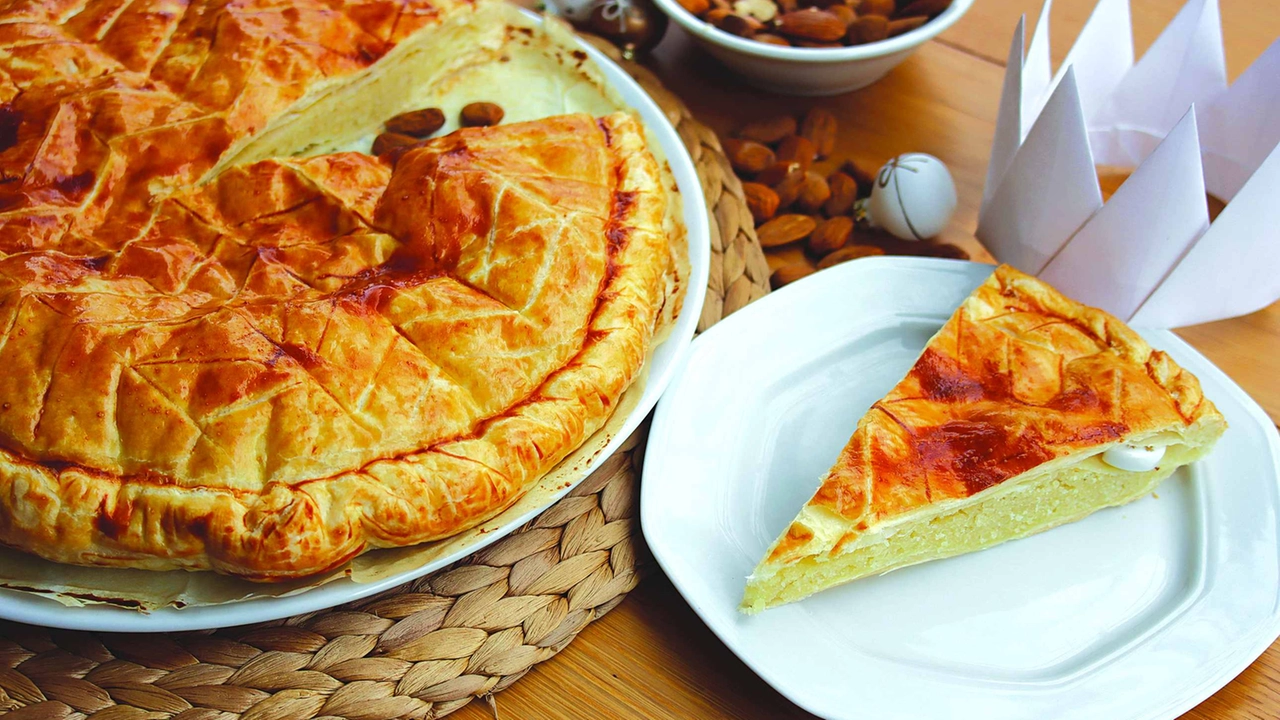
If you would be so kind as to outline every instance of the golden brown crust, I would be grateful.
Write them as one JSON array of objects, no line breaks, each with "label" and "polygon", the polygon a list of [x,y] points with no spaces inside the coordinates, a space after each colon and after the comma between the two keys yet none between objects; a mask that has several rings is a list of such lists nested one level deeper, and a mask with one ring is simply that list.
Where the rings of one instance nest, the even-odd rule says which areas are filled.
[{"label": "golden brown crust", "polygon": [[[1041,464],[1087,449],[1205,424],[1223,425],[1223,418],[1201,392],[1197,379],[1114,317],[1068,299],[1043,282],[1002,265],[961,306],[928,345],[906,377],[869,410],[805,510],[836,519],[846,532],[822,552],[837,553],[875,525],[929,506],[966,499]],[[771,550],[765,563],[786,563],[814,552],[814,533],[798,519]]]},{"label": "golden brown crust", "polygon": [[[212,569],[256,579],[279,579],[326,571],[368,548],[407,545],[456,534],[503,509],[603,423],[645,360],[673,261],[663,227],[667,198],[638,122],[628,116],[566,116],[531,123],[461,131],[403,155],[396,165],[356,153],[270,161],[225,170],[204,187],[194,185],[233,144],[253,134],[305,92],[369,66],[398,39],[453,6],[447,3],[192,3],[179,15],[131,16],[138,5],[88,2],[28,8],[33,23],[0,25],[1,67],[14,87],[0,107],[0,169],[14,181],[0,185],[0,396],[0,541],[61,562],[152,568]],[[132,22],[135,43],[112,42]]]}]

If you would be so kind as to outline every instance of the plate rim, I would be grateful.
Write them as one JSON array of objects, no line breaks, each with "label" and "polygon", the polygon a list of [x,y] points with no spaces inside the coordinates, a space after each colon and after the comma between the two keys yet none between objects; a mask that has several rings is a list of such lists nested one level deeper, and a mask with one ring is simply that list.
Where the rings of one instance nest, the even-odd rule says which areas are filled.
[{"label": "plate rim", "polygon": [[[694,161],[668,118],[648,93],[614,61],[575,33],[572,40],[599,66],[606,86],[615,92],[624,105],[639,114],[646,128],[654,135],[679,189],[688,246],[689,273],[682,308],[667,338],[658,347],[672,347],[671,356],[658,373],[650,373],[641,398],[614,437],[595,455],[576,481],[550,496],[548,501],[487,534],[475,544],[420,567],[372,583],[358,584],[343,579],[290,595],[227,602],[188,608],[164,607],[146,613],[107,605],[65,606],[51,598],[34,593],[0,588],[0,620],[64,630],[102,632],[162,633],[207,630],[266,622],[327,609],[364,598],[416,579],[476,553],[507,536],[563,498],[606,461],[648,417],[689,352],[707,292],[710,264],[710,230],[705,198]],[[520,8],[520,12],[541,26],[546,17]]]},{"label": "plate rim", "polygon": [[[721,336],[751,324],[755,316],[784,300],[793,304],[807,295],[823,296],[826,287],[855,282],[857,274],[883,272],[887,267],[902,273],[949,269],[972,274],[977,285],[995,269],[994,264],[948,259],[893,256],[876,256],[850,261],[787,286],[737,312],[695,338],[667,392],[656,406],[646,449],[642,477],[651,477],[662,471],[663,452],[648,449],[660,441],[689,366]],[[1165,701],[1145,711],[1112,720],[1173,720],[1206,700],[1255,662],[1280,636],[1280,600],[1272,608],[1269,616],[1228,644],[1215,660],[1213,671],[1170,693]],[[803,687],[793,687],[772,674],[770,666],[758,664],[756,656],[738,647],[739,641],[728,627],[719,627],[704,610],[705,593],[692,595],[682,574],[670,572],[670,548],[660,539],[666,529],[654,517],[656,502],[651,499],[655,483],[641,483],[640,523],[652,556],[686,603],[722,644],[769,686],[803,710],[824,718],[823,710],[802,693]],[[1144,338],[1157,337],[1160,349],[1167,350],[1176,346],[1179,355],[1186,354],[1204,364],[1205,372],[1197,370],[1199,376],[1209,376],[1228,392],[1265,436],[1274,466],[1271,483],[1280,493],[1280,431],[1260,405],[1224,372],[1191,345],[1168,329],[1137,328]],[[1167,624],[1175,625],[1184,613],[1180,613]],[[1273,503],[1273,510],[1280,516],[1280,504]]]}]

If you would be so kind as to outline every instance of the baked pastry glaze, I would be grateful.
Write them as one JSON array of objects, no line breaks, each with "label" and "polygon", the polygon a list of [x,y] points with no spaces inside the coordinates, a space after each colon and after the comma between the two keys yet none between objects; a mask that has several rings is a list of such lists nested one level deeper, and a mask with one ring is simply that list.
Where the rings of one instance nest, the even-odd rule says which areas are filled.
[{"label": "baked pastry glaze", "polygon": [[[80,0],[10,8],[0,26],[0,368],[0,542],[59,562],[154,569],[210,569],[262,581],[321,573],[370,548],[409,545],[453,535],[499,512],[602,425],[646,358],[671,285],[672,253],[664,226],[668,198],[641,125],[629,115],[571,116],[453,133],[392,159],[353,153],[249,161],[261,156],[345,144],[401,109],[382,85],[407,82],[406,58],[425,58],[459,26],[508,18],[504,3],[394,2],[197,2],[175,7]],[[359,109],[332,119],[334,137],[316,137],[319,116],[352,102]]]},{"label": "baked pastry glaze", "polygon": [[[966,553],[1077,520],[1101,508],[1126,503],[1145,495],[1176,469],[1205,455],[1225,429],[1225,419],[1202,393],[1197,379],[1114,317],[1068,299],[1043,282],[1002,265],[961,306],[931,340],[907,376],[869,410],[819,488],[749,577],[741,610],[750,613],[795,600],[851,580],[926,561]],[[1108,450],[1126,445],[1166,447],[1162,460],[1150,471],[1126,471],[1102,460]]]}]

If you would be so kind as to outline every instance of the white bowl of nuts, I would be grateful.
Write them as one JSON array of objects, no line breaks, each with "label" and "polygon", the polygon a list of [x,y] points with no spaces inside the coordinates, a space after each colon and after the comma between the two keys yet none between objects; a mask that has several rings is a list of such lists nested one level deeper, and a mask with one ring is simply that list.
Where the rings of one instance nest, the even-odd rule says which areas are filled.
[{"label": "white bowl of nuts", "polygon": [[760,88],[790,95],[832,95],[860,89],[878,80],[909,56],[915,49],[953,24],[972,6],[974,0],[655,0],[658,7],[696,39],[710,54]]}]

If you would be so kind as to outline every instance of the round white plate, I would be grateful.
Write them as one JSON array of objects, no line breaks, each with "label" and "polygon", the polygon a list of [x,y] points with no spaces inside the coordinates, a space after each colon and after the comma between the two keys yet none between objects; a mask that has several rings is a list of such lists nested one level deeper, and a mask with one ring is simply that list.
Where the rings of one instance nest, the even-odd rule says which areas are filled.
[{"label": "round white plate", "polygon": [[[272,620],[323,609],[365,597],[433,572],[501,539],[542,511],[538,509],[515,518],[474,545],[416,569],[375,583],[358,584],[342,579],[294,596],[259,599],[183,609],[166,608],[146,614],[100,605],[70,608],[42,596],[0,589],[0,619],[74,630],[146,632],[170,632],[235,626]],[[672,377],[693,336],[705,296],[710,262],[709,226],[700,182],[692,161],[678,135],[662,111],[627,73],[589,44],[579,41],[579,45],[601,67],[606,79],[626,104],[636,110],[653,134],[665,156],[679,188],[683,205],[683,219],[688,231],[690,273],[683,309],[666,341],[653,352],[643,395],[617,434],[581,475],[583,479],[610,457],[648,415]],[[552,503],[573,489],[569,486],[552,497]]]},{"label": "round white plate", "polygon": [[1244,392],[1195,350],[1166,330],[1142,334],[1195,374],[1231,425],[1209,458],[1180,471],[1148,498],[1018,542],[858,581],[749,618],[737,612],[747,574],[812,493],[865,411],[907,372],[928,340],[993,268],[973,263],[912,258],[868,258],[818,273],[734,314],[695,340],[686,363],[659,405],[649,436],[641,498],[642,528],[654,555],[694,610],[729,647],[768,683],[801,707],[824,717],[886,720],[932,718],[1128,720],[1174,718],[1209,696],[1252,662],[1280,633],[1280,549],[1276,540],[1280,505],[1280,439],[1272,422]]}]

